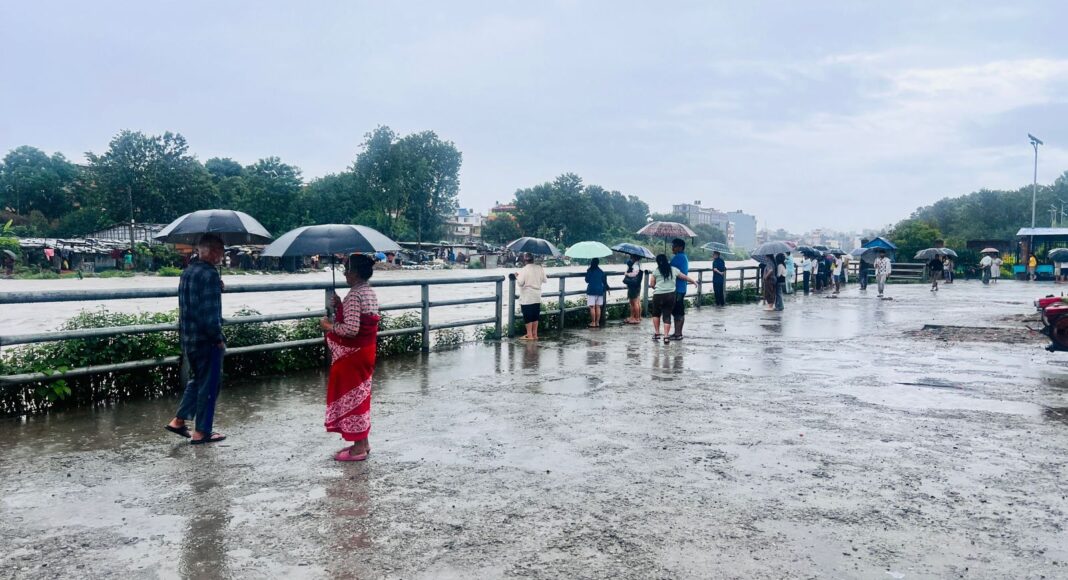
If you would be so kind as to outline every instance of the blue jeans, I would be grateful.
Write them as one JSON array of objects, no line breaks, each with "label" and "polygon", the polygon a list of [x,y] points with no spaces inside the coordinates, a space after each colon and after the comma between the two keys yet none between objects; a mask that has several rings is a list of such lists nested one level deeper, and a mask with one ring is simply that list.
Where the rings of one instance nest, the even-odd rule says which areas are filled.
[{"label": "blue jeans", "polygon": [[775,310],[780,311],[784,310],[783,293],[784,295],[786,283],[782,282],[778,282],[776,285],[775,300]]},{"label": "blue jeans", "polygon": [[179,419],[188,420],[195,418],[195,430],[210,436],[212,429],[216,401],[220,390],[223,349],[215,344],[195,349],[185,354],[190,365],[191,377],[187,384],[176,415]]}]

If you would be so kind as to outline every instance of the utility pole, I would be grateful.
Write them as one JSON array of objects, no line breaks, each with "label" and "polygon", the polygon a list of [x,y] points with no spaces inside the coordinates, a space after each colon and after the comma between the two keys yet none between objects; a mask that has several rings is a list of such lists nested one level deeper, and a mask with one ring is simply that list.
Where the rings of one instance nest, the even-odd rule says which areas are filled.
[{"label": "utility pole", "polygon": [[1034,255],[1034,244],[1035,213],[1037,194],[1037,173],[1038,151],[1039,146],[1045,144],[1039,139],[1028,132],[1028,137],[1034,149],[1034,168],[1033,187],[1032,210],[1031,233],[1028,250],[1028,256]]}]

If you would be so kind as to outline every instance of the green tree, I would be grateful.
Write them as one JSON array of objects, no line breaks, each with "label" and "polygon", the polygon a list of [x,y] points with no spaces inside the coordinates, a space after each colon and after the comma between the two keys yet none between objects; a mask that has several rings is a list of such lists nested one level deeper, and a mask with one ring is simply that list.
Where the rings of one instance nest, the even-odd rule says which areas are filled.
[{"label": "green tree", "polygon": [[252,215],[274,235],[279,235],[296,226],[301,220],[299,197],[302,185],[301,172],[297,167],[283,163],[278,157],[267,157],[243,169],[245,189],[235,201],[236,209]]},{"label": "green tree", "polygon": [[482,237],[485,241],[499,245],[505,244],[522,236],[522,231],[516,218],[509,214],[496,214],[488,217],[485,221],[482,228]]},{"label": "green tree", "polygon": [[515,196],[516,214],[520,227],[526,234],[544,238],[559,244],[569,245],[579,241],[603,239],[606,229],[606,221],[579,177],[571,172],[558,177],[552,182],[517,191]]},{"label": "green tree", "polygon": [[942,231],[933,223],[916,219],[909,219],[898,223],[888,234],[889,239],[898,246],[897,257],[899,261],[910,261],[918,251],[934,246],[935,240],[943,239]]},{"label": "green tree", "polygon": [[123,131],[110,142],[108,150],[102,154],[87,153],[92,191],[91,202],[112,222],[127,221],[132,218],[139,222],[168,222],[185,212],[214,207],[218,200],[217,193],[204,166],[188,153],[188,144],[180,134],[167,132],[159,136],[149,136],[139,132]]},{"label": "green tree", "polygon": [[7,153],[0,164],[0,208],[9,208],[18,215],[28,215],[33,211],[38,211],[48,220],[56,220],[74,206],[73,186],[78,176],[78,168],[59,153],[54,153],[51,157],[39,149],[29,146],[21,146]]},{"label": "green tree", "polygon": [[405,213],[408,223],[414,227],[417,241],[421,242],[425,239],[440,239],[446,217],[456,211],[459,188],[459,172],[462,162],[462,155],[452,142],[443,141],[431,130],[404,136],[392,146],[395,187],[403,192],[405,200]]},{"label": "green tree", "polygon": [[710,242],[727,243],[726,234],[720,228],[710,224],[700,224],[692,228],[697,235],[695,242],[695,246],[701,246]]}]

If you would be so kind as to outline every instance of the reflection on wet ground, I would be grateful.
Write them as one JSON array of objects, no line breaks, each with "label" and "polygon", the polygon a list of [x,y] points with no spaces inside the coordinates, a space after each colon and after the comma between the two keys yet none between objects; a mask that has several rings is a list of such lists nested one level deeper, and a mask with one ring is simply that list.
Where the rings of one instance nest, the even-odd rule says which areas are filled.
[{"label": "reflection on wet ground", "polygon": [[1037,291],[1025,284],[956,283],[935,295],[918,286],[892,286],[893,301],[878,301],[850,287],[843,298],[791,296],[783,313],[767,312],[754,305],[690,311],[683,342],[653,342],[649,326],[567,331],[536,343],[509,341],[381,360],[376,376],[371,460],[339,466],[328,459],[344,443],[321,431],[325,374],[314,372],[225,386],[217,426],[231,438],[214,448],[192,447],[161,429],[176,401],[144,401],[0,423],[0,567],[18,577],[105,577],[126,571],[137,577],[706,577],[829,577],[1065,576],[1068,551],[1062,516],[1068,509],[1068,360],[1042,351],[1040,342],[960,342],[905,334],[926,324],[994,326],[1007,315],[1026,315]]}]

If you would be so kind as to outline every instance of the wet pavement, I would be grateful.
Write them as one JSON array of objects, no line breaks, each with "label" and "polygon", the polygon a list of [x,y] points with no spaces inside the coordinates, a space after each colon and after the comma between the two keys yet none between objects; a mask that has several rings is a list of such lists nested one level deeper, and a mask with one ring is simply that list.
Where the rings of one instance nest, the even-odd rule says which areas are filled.
[{"label": "wet pavement", "polygon": [[[161,429],[176,401],[141,402],[0,423],[0,577],[255,578],[493,578],[682,578],[695,577],[1068,578],[1068,354],[1048,354],[1034,337],[1019,332],[1035,298],[1055,287],[1003,282],[995,288],[960,281],[934,295],[919,285],[890,286],[894,300],[881,301],[850,286],[839,299],[792,296],[782,314],[751,305],[689,312],[685,341],[668,345],[651,342],[649,327],[612,326],[600,331],[573,330],[535,345],[509,341],[381,361],[374,393],[371,458],[364,464],[337,465],[330,458],[342,442],[322,430],[324,376],[319,372],[224,386],[216,427],[231,437],[214,448],[190,447]],[[969,341],[966,332],[925,334],[924,325],[985,327],[980,339]]]}]

